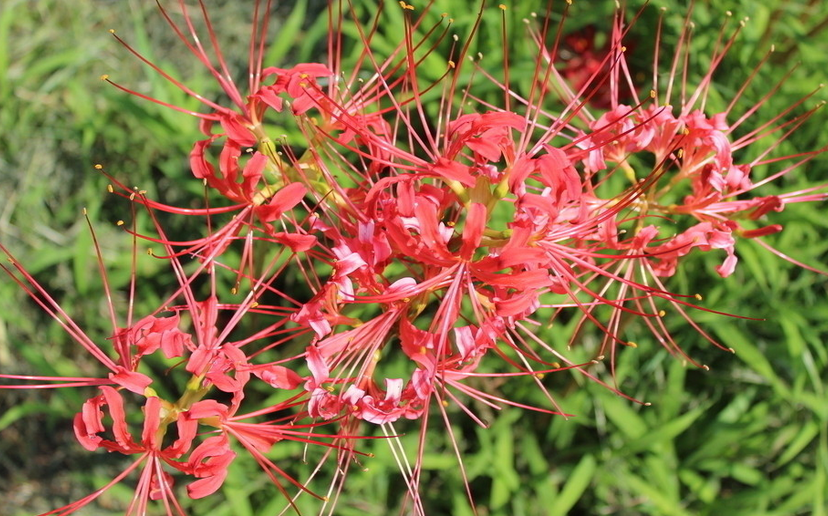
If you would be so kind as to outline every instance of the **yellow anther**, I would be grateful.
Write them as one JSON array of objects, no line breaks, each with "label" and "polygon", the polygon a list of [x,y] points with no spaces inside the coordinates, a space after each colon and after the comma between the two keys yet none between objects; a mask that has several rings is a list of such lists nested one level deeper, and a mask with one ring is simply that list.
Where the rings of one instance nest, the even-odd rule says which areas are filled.
[{"label": "yellow anther", "polygon": [[126,223],[122,220],[118,220],[116,223],[117,226],[122,226]]},{"label": "yellow anther", "polygon": [[506,5],[501,3],[501,4],[498,5],[499,9],[503,10],[504,12],[507,8],[507,6]]},{"label": "yellow anther", "polygon": [[101,170],[103,169],[103,165],[99,164],[95,164],[94,167],[97,170]]},{"label": "yellow anther", "polygon": [[105,81],[109,79],[109,75],[108,74],[104,74],[100,76],[100,80]]},{"label": "yellow anther", "polygon": [[107,191],[110,193],[114,193],[114,189],[112,185],[110,184],[108,184],[107,187]]},{"label": "yellow anther", "polygon": [[666,311],[662,310],[661,309],[658,313],[659,317],[664,317],[666,315]]}]

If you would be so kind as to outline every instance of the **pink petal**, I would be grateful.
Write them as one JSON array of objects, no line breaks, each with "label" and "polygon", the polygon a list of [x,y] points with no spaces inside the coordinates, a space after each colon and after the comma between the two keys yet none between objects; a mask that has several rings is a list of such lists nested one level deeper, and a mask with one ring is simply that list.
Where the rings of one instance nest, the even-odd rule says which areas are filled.
[{"label": "pink petal", "polygon": [[152,379],[146,375],[133,371],[128,370],[122,366],[118,366],[116,370],[118,373],[109,373],[108,377],[116,384],[125,388],[128,390],[137,394],[143,395],[147,387],[152,383]]},{"label": "pink petal", "polygon": [[222,115],[220,118],[220,123],[228,138],[229,139],[244,147],[250,147],[254,146],[259,142],[253,134],[248,126],[249,122],[241,116],[235,113],[231,115]]},{"label": "pink petal", "polygon": [[193,404],[187,412],[188,417],[195,420],[205,418],[218,417],[223,419],[227,416],[228,410],[226,406],[215,400],[203,400]]},{"label": "pink petal", "polygon": [[123,405],[123,401],[119,392],[109,386],[101,386],[100,388],[103,392],[104,397],[109,408],[110,415],[113,421],[112,430],[118,444],[122,446],[125,450],[134,450],[138,448],[128,430]]},{"label": "pink petal", "polygon": [[264,370],[258,369],[254,370],[254,374],[270,385],[275,388],[292,390],[299,386],[304,379],[294,371],[283,366],[271,366]]},{"label": "pink petal", "polygon": [[221,486],[226,478],[228,472],[225,470],[217,473],[211,476],[197,480],[187,485],[188,496],[192,499],[199,499],[210,495],[216,492]]},{"label": "pink petal", "polygon": [[307,384],[306,386],[306,390],[314,390],[312,389],[329,380],[330,371],[317,346],[311,344],[306,351],[306,360],[313,378],[312,387],[309,389]]},{"label": "pink petal", "polygon": [[73,427],[77,440],[83,447],[89,451],[94,451],[99,448],[103,439],[96,434],[105,430],[101,425],[99,430],[96,425],[91,427],[87,423],[85,417],[87,410],[87,404],[84,404],[82,412],[75,415],[73,422]]},{"label": "pink petal", "polygon": [[260,206],[256,212],[260,219],[264,222],[270,222],[280,217],[285,212],[291,209],[297,205],[307,193],[307,189],[302,183],[296,182],[285,186],[273,195],[268,204]]},{"label": "pink petal", "polygon": [[293,233],[278,232],[271,235],[271,237],[281,244],[285,245],[290,248],[293,253],[302,253],[314,247],[317,243],[317,238],[312,235],[308,235]]},{"label": "pink petal", "polygon": [[142,434],[142,442],[147,449],[158,450],[160,445],[157,434],[160,424],[161,401],[158,397],[151,396],[147,398],[144,408],[144,426]]},{"label": "pink petal", "polygon": [[486,206],[480,203],[474,202],[469,206],[462,237],[462,244],[460,250],[460,257],[465,260],[470,260],[473,256],[475,250],[479,247],[485,227],[488,214]]},{"label": "pink petal", "polygon": [[475,184],[475,178],[471,175],[469,166],[459,163],[455,161],[440,157],[432,167],[430,171],[439,176],[449,180],[459,182],[468,187],[473,187]]},{"label": "pink petal", "polygon": [[213,143],[214,139],[196,141],[190,154],[190,166],[194,176],[200,179],[209,179],[211,180],[215,178],[215,170],[212,164],[205,159],[205,150]]},{"label": "pink petal", "polygon": [[253,95],[252,97],[260,100],[273,109],[278,112],[282,111],[284,100],[279,95],[281,92],[279,88],[275,88],[271,86],[267,86],[262,88]]}]

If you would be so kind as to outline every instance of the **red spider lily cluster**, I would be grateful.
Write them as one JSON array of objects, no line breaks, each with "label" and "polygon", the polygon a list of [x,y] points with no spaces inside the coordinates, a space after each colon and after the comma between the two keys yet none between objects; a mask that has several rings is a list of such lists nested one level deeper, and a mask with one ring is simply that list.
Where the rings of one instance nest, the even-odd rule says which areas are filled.
[{"label": "red spider lily cluster", "polygon": [[[223,105],[200,96],[124,44],[133,53],[206,107],[198,116],[205,138],[195,143],[189,159],[193,175],[205,185],[211,203],[201,208],[167,206],[112,178],[112,190],[148,213],[156,225],[157,235],[132,234],[164,248],[155,258],[169,261],[179,286],[154,313],[120,324],[112,311],[113,334],[106,340],[89,338],[17,261],[3,268],[109,372],[101,378],[2,377],[47,382],[39,386],[96,386],[99,391],[82,406],[73,424],[78,441],[88,450],[103,449],[137,457],[131,466],[100,491],[48,514],[72,514],[137,468],[141,473],[129,514],[143,514],[150,500],[159,500],[169,514],[183,514],[173,483],[187,477],[187,495],[197,499],[217,491],[239,449],[251,454],[289,500],[289,485],[325,500],[339,497],[345,472],[359,454],[358,440],[370,425],[383,425],[390,436],[398,419],[418,421],[423,435],[412,464],[401,463],[414,513],[424,513],[418,486],[428,418],[456,405],[481,425],[468,400],[498,408],[505,404],[561,414],[550,392],[548,407],[533,407],[480,388],[480,379],[523,377],[545,391],[544,375],[567,370],[605,384],[593,367],[608,356],[611,370],[619,346],[636,347],[622,335],[622,318],[637,317],[670,352],[689,360],[667,330],[665,312],[676,313],[718,346],[690,317],[702,298],[697,293],[672,293],[665,284],[688,254],[712,251],[722,258],[716,272],[726,278],[737,267],[736,243],[782,231],[770,216],[790,203],[825,199],[818,189],[763,196],[754,190],[796,168],[820,151],[772,159],[773,143],[748,162],[737,161],[738,151],[773,133],[780,142],[814,112],[788,117],[799,105],[756,127],[752,109],[735,120],[730,110],[706,113],[706,92],[738,30],[720,40],[700,83],[686,90],[688,34],[683,33],[666,77],[645,86],[634,82],[623,44],[631,25],[617,12],[605,49],[580,50],[590,60],[589,77],[558,60],[561,37],[548,39],[550,18],[527,31],[538,47],[533,78],[527,90],[510,82],[508,60],[500,77],[468,55],[475,32],[452,40],[449,19],[401,2],[405,22],[398,46],[382,54],[371,49],[377,23],[357,25],[359,53],[349,69],[342,67],[343,24],[352,22],[348,4],[331,3],[329,61],[278,68],[262,64],[269,6],[255,6],[248,91],[241,93],[220,51],[204,4],[201,11],[215,54],[203,48],[193,16],[181,1],[182,23],[160,8],[171,27],[220,84],[231,103]],[[318,469],[333,455],[336,472],[327,496],[315,494],[267,457],[269,450],[285,439],[325,448]],[[535,330],[563,314],[599,328],[604,339],[586,364],[567,357],[566,348],[579,342],[547,342]],[[184,242],[168,237],[157,216],[158,212],[204,219],[205,233]],[[146,362],[152,356],[186,373],[177,398],[164,399]],[[271,120],[290,120],[303,139],[295,142],[272,132]],[[264,389],[275,391],[279,402],[248,408],[245,396]],[[501,90],[497,104],[473,88],[480,78]],[[440,55],[446,72],[434,79],[422,70]],[[757,165],[780,164],[772,175],[757,180],[751,173]],[[226,293],[217,286],[221,275],[234,277],[235,288]]]}]

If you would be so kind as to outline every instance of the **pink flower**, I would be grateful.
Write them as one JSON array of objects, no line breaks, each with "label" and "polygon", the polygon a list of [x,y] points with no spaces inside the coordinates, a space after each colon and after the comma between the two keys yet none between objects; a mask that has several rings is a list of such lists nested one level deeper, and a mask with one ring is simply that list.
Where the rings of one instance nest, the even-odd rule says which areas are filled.
[{"label": "pink flower", "polygon": [[[102,449],[138,457],[122,476],[143,465],[135,496],[137,512],[144,512],[149,500],[162,500],[167,512],[181,512],[172,488],[175,477],[188,477],[188,496],[199,499],[219,490],[239,449],[250,455],[288,500],[284,482],[305,493],[311,490],[268,457],[268,451],[285,439],[325,447],[314,477],[330,455],[337,454],[329,490],[335,502],[365,426],[380,425],[389,436],[408,419],[418,420],[421,433],[434,426],[430,418],[438,413],[455,441],[447,404],[454,404],[480,426],[487,426],[475,407],[497,410],[509,405],[556,414],[563,413],[540,379],[543,374],[572,369],[604,386],[608,384],[562,350],[592,324],[600,333],[595,362],[608,355],[612,375],[619,346],[635,347],[623,328],[635,319],[672,353],[687,358],[663,321],[666,305],[716,345],[689,314],[701,308],[692,294],[671,292],[666,283],[691,253],[714,252],[722,260],[715,269],[722,278],[734,274],[742,239],[756,240],[783,229],[768,218],[791,203],[824,199],[815,189],[759,196],[758,189],[794,167],[784,168],[763,180],[752,176],[757,164],[775,165],[775,160],[738,161],[743,148],[788,125],[777,120],[743,137],[733,136],[747,118],[705,110],[712,75],[733,40],[722,40],[698,86],[674,97],[675,65],[665,85],[655,72],[650,94],[640,95],[623,41],[628,31],[623,11],[616,14],[604,48],[596,48],[596,29],[588,28],[549,50],[545,34],[529,29],[538,46],[531,78],[515,83],[506,68],[500,76],[470,58],[475,36],[453,47],[445,73],[431,81],[440,30],[420,31],[430,14],[403,3],[402,39],[382,56],[376,54],[379,16],[370,31],[344,29],[344,21],[363,18],[351,7],[330,9],[330,62],[263,67],[265,26],[256,3],[247,89],[237,88],[204,4],[200,5],[206,33],[200,36],[184,2],[179,3],[183,26],[161,11],[183,43],[217,80],[228,105],[203,97],[127,48],[209,111],[196,115],[206,139],[195,142],[189,157],[193,176],[221,201],[206,196],[201,208],[162,205],[114,180],[112,190],[146,210],[155,227],[152,235],[131,234],[162,248],[178,284],[160,306],[175,315],[162,318],[159,310],[119,325],[112,309],[112,350],[86,335],[19,263],[5,269],[105,370],[101,378],[32,378],[38,382],[98,386],[101,393],[84,403],[74,421],[75,436],[88,451]],[[535,407],[482,387],[481,377],[493,385],[514,378],[535,382],[549,401],[549,407]],[[422,434],[410,464],[400,460],[413,515],[425,514],[419,491],[427,438]],[[177,361],[164,380],[180,389],[179,399],[161,400],[144,363],[157,353]],[[203,217],[204,233],[174,240],[167,236],[158,213]],[[570,342],[550,342],[540,329],[562,316],[574,319]],[[273,388],[281,401],[241,411],[265,397],[249,396]],[[354,67],[343,67],[349,34],[356,34]],[[468,77],[482,77],[503,94],[501,101]],[[674,63],[691,64],[682,34]],[[71,513],[99,496],[99,491],[56,512]],[[140,438],[132,437],[127,422],[134,418],[143,424]],[[269,133],[282,125],[292,127],[290,138]],[[134,396],[144,399],[136,411],[127,410]],[[208,54],[200,40],[213,42],[214,55]],[[329,434],[317,433],[325,423],[337,428]],[[570,53],[560,67],[558,50]]]}]

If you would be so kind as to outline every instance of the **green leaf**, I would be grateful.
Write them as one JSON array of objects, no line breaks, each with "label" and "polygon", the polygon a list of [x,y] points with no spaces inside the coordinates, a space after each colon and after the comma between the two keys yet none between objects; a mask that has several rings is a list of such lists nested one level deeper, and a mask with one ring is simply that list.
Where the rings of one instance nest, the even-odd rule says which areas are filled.
[{"label": "green leaf", "polygon": [[623,447],[623,452],[631,454],[650,449],[659,444],[670,441],[686,430],[706,412],[707,407],[697,407],[697,408],[671,421],[653,428],[637,439],[627,442]]},{"label": "green leaf", "polygon": [[26,402],[12,406],[7,409],[0,417],[0,432],[17,421],[29,415],[47,413],[51,410],[47,403],[33,402]]},{"label": "green leaf", "polygon": [[690,469],[681,469],[678,473],[679,478],[699,500],[707,504],[713,502],[719,493],[719,484],[714,477],[701,475]]},{"label": "green leaf", "polygon": [[278,36],[269,47],[264,57],[263,67],[274,66],[280,67],[287,66],[285,62],[289,51],[294,47],[301,36],[302,25],[307,18],[307,0],[299,0],[295,5],[289,15],[278,29]]},{"label": "green leaf", "polygon": [[801,428],[794,439],[790,443],[783,453],[779,457],[775,462],[776,467],[780,467],[792,460],[820,434],[820,427],[815,421],[807,421]]},{"label": "green leaf", "polygon": [[620,397],[611,397],[603,395],[601,405],[607,416],[622,433],[628,438],[638,438],[643,436],[647,431],[647,425],[637,412],[631,408],[631,401]]},{"label": "green leaf", "polygon": [[574,506],[583,495],[590,484],[597,468],[597,462],[593,455],[588,454],[581,459],[570,474],[566,483],[558,495],[555,499],[554,504],[550,509],[549,516],[563,516],[569,513],[570,509]]},{"label": "green leaf", "polygon": [[690,516],[690,513],[675,504],[675,501],[667,497],[655,486],[650,482],[646,481],[640,477],[631,474],[625,476],[621,481],[627,484],[648,502],[654,505],[659,512],[657,513],[667,516]]},{"label": "green leaf", "polygon": [[767,380],[774,388],[779,395],[786,398],[790,396],[790,390],[778,376],[775,371],[772,365],[763,352],[755,345],[734,325],[726,321],[720,321],[714,327],[714,332],[725,342],[736,351],[736,356],[748,365],[751,369],[759,374]]}]

